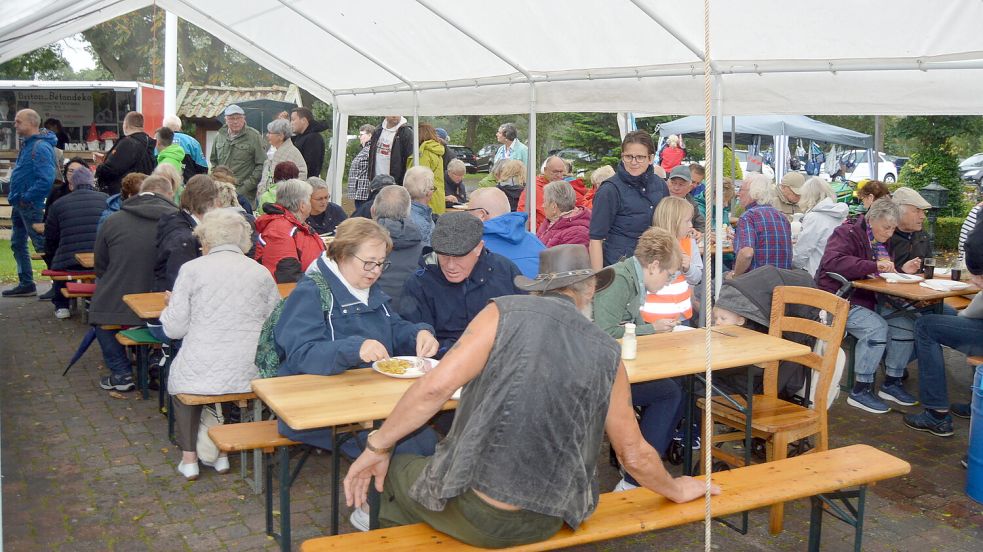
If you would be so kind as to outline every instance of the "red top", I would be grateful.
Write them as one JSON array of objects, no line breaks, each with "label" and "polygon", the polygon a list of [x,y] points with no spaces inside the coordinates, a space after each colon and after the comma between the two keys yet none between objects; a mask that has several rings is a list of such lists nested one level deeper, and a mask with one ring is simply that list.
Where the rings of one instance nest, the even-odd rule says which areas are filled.
[{"label": "red top", "polygon": [[[536,179],[536,220],[538,224],[546,220],[545,213],[543,209],[543,189],[549,182],[544,175],[538,175]],[[576,194],[576,207],[582,207],[586,205],[584,199],[587,192],[586,187],[582,179],[578,178],[569,181]],[[517,207],[517,211],[522,212],[526,212],[526,189],[521,192]]]},{"label": "red top", "polygon": [[668,173],[676,166],[680,165],[685,156],[686,152],[685,150],[678,147],[667,147],[662,150],[660,165]]}]

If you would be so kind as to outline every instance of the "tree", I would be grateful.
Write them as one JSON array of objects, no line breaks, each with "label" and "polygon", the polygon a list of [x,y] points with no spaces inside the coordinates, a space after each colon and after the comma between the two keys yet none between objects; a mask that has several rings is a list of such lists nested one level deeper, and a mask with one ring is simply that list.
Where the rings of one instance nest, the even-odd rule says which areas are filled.
[{"label": "tree", "polygon": [[620,154],[620,136],[615,113],[569,113],[569,126],[562,135],[563,143],[568,147],[581,149],[591,155],[596,161],[592,165],[617,164],[617,154]]},{"label": "tree", "polygon": [[948,203],[939,215],[943,216],[961,216],[963,212],[963,188],[958,169],[958,164],[952,137],[970,135],[978,135],[983,129],[980,117],[952,116],[910,116],[899,121],[896,128],[899,134],[907,136],[916,143],[917,149],[902,169],[899,179],[903,184],[917,190],[935,181],[949,190]]},{"label": "tree", "polygon": [[4,63],[0,65],[0,79],[9,80],[33,80],[52,79],[56,78],[65,71],[71,72],[68,61],[63,57],[60,44],[53,44],[34,50]]}]

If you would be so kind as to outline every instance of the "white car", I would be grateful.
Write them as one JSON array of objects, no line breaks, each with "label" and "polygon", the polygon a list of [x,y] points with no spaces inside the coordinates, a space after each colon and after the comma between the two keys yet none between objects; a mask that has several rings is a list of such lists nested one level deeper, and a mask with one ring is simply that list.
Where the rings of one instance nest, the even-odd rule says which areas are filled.
[{"label": "white car", "polygon": [[[867,156],[868,150],[849,150],[842,153],[840,157],[840,162],[846,164],[847,168],[846,179],[855,182],[872,178],[870,167]],[[897,181],[898,171],[896,165],[892,162],[888,160],[884,153],[878,152],[874,155],[878,158],[877,173],[878,179],[886,183],[893,183]]]}]

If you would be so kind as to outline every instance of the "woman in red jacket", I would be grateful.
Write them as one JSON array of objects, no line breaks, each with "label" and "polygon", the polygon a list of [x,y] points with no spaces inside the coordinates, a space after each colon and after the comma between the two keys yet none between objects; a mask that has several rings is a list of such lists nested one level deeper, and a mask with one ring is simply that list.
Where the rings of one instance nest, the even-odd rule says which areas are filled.
[{"label": "woman in red jacket", "polygon": [[686,151],[682,146],[680,138],[675,135],[670,135],[667,141],[667,145],[660,153],[660,166],[664,168],[668,174],[672,169],[680,164],[685,157]]},{"label": "woman in red jacket", "polygon": [[588,208],[576,206],[577,195],[572,185],[568,181],[561,180],[548,183],[543,189],[543,206],[545,217],[537,232],[537,236],[547,248],[563,244],[578,244],[588,247],[589,243],[589,232],[591,212]]},{"label": "woman in red jacket", "polygon": [[325,251],[324,241],[305,222],[311,211],[310,199],[312,192],[311,184],[298,179],[291,179],[279,183],[276,194],[276,203],[264,205],[265,214],[256,219],[258,238],[255,255],[255,259],[263,264],[271,272],[278,283],[295,282],[299,280],[308,266]]}]

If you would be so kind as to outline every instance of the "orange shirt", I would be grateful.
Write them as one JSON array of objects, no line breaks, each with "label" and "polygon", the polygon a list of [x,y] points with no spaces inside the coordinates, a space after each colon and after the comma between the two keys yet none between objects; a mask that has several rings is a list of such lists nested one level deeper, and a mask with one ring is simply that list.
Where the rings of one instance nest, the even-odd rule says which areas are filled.
[{"label": "orange shirt", "polygon": [[[647,292],[645,303],[641,309],[641,315],[645,321],[651,323],[658,320],[683,318],[688,319],[693,316],[692,301],[692,292],[684,274],[680,274],[675,280],[669,283],[656,293]],[[694,242],[689,236],[679,240],[682,252],[692,258],[693,254],[692,248]]]}]

